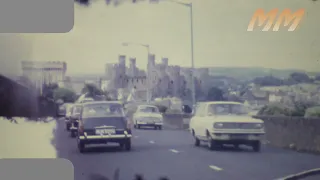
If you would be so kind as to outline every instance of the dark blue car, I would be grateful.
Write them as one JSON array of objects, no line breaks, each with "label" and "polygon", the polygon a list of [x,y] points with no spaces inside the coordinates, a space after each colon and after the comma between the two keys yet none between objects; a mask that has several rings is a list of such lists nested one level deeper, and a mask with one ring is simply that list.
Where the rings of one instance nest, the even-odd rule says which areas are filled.
[{"label": "dark blue car", "polygon": [[130,125],[125,115],[122,103],[113,101],[96,101],[82,104],[81,112],[79,118],[79,124],[77,140],[78,148],[81,153],[85,151],[86,145],[93,144],[99,144],[118,143],[120,147],[128,151],[131,150],[131,139],[132,135]]}]

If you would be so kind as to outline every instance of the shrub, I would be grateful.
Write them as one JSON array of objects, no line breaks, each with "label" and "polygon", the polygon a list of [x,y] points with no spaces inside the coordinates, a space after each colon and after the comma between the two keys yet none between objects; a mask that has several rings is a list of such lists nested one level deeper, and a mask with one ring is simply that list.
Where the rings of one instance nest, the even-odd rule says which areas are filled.
[{"label": "shrub", "polygon": [[290,116],[294,113],[294,109],[290,107],[286,106],[282,104],[270,104],[265,106],[259,110],[258,115],[275,115],[273,116],[279,115]]},{"label": "shrub", "polygon": [[320,106],[316,106],[314,107],[309,108],[306,110],[305,117],[320,117]]}]

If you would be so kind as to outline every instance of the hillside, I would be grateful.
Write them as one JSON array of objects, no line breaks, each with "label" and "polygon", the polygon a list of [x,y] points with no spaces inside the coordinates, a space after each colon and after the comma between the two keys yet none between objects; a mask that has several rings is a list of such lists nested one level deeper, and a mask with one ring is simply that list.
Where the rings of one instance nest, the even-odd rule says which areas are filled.
[{"label": "hillside", "polygon": [[313,76],[318,73],[314,72],[307,72],[302,70],[292,69],[275,69],[259,67],[211,67],[209,71],[211,75],[218,76],[228,76],[240,79],[251,79],[256,77],[260,77],[270,75],[280,78],[287,78],[291,73],[296,72],[304,72],[311,76]]},{"label": "hillside", "polygon": [[[315,72],[307,72],[302,70],[292,69],[275,69],[259,67],[210,67],[210,75],[217,76],[224,76],[245,80],[250,80],[256,77],[260,77],[270,75],[272,75],[279,78],[288,78],[289,75],[294,72],[302,72],[306,73],[310,76],[312,77],[319,73]],[[90,73],[82,74],[70,74],[71,78],[74,80],[96,80],[100,77],[104,77],[104,73],[96,73],[88,74]]]}]

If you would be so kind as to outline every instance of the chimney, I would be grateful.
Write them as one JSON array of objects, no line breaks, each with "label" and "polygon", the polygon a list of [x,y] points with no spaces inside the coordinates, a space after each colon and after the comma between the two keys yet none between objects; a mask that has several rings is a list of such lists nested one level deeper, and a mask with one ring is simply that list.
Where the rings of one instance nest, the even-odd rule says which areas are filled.
[{"label": "chimney", "polygon": [[119,65],[124,65],[125,67],[126,61],[126,56],[124,55],[119,55],[119,60],[118,58],[119,63],[118,61]]}]

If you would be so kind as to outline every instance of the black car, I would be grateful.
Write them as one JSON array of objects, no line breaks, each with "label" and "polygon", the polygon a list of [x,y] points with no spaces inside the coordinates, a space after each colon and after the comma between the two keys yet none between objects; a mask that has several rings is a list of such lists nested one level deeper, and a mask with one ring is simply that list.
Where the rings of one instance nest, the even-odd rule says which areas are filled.
[{"label": "black car", "polygon": [[122,149],[123,148],[128,151],[131,150],[131,139],[132,135],[129,122],[126,117],[124,113],[123,106],[120,102],[110,101],[97,101],[95,102],[90,102],[82,104],[81,112],[79,119],[79,124],[77,140],[78,148],[81,153],[83,153],[86,145],[91,144],[97,144],[118,143]]}]

